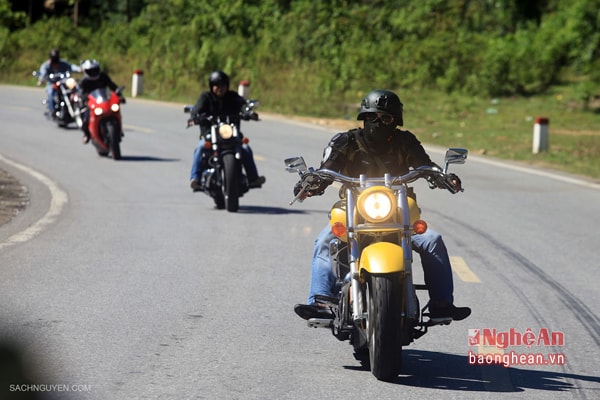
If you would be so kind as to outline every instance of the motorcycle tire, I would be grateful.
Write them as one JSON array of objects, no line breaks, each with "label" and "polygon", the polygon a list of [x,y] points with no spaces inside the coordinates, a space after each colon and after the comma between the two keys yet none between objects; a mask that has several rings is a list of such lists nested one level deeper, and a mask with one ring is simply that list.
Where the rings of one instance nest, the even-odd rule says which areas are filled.
[{"label": "motorcycle tire", "polygon": [[239,166],[234,154],[233,153],[229,153],[222,156],[223,189],[224,191],[225,203],[226,209],[230,212],[237,212],[239,208]]},{"label": "motorcycle tire", "polygon": [[106,125],[106,133],[107,143],[110,150],[111,157],[115,160],[121,160],[120,137],[120,132],[116,125],[112,122],[108,122]]},{"label": "motorcycle tire", "polygon": [[372,374],[379,380],[386,381],[393,381],[400,373],[402,362],[402,329],[403,325],[402,310],[402,293],[401,280],[398,274],[387,274],[383,275],[372,275],[367,283],[366,298],[368,306],[367,332],[368,336],[369,361]]},{"label": "motorcycle tire", "polygon": [[[215,203],[215,207],[220,210],[221,209],[225,209],[225,197],[224,192],[222,188],[223,187],[223,183],[219,184],[215,184],[215,190],[211,191],[211,195],[213,198]],[[217,171],[221,174],[221,183],[223,180],[223,176],[222,169],[218,167]],[[216,180],[216,177],[210,178]]]}]

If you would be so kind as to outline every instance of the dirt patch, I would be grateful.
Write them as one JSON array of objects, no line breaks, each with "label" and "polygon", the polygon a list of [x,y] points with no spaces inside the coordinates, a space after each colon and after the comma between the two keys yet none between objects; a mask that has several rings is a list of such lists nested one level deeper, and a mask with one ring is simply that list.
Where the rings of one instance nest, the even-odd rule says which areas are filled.
[{"label": "dirt patch", "polygon": [[24,209],[29,203],[29,194],[26,187],[24,186],[6,171],[0,168],[0,225],[7,223],[16,215]]}]

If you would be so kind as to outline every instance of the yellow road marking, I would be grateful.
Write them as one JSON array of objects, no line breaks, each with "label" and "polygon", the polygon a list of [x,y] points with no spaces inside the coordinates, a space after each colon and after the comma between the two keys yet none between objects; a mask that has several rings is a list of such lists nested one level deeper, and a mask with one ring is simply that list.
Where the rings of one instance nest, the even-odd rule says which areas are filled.
[{"label": "yellow road marking", "polygon": [[457,274],[462,281],[466,282],[477,283],[481,283],[481,281],[473,271],[468,267],[466,263],[462,257],[452,256],[450,260],[452,268]]},{"label": "yellow road marking", "polygon": [[124,127],[125,129],[137,131],[145,133],[153,133],[156,132],[152,129],[138,126],[134,125],[129,125],[125,124]]}]

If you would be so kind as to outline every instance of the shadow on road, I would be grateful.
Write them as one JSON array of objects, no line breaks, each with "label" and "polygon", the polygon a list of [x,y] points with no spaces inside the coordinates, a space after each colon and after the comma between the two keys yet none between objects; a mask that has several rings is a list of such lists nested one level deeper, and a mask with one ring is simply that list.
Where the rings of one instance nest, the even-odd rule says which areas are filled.
[{"label": "shadow on road", "polygon": [[251,214],[267,214],[271,215],[282,214],[304,214],[311,213],[311,211],[301,210],[295,210],[290,208],[286,208],[269,206],[246,206],[240,205],[238,213]]},{"label": "shadow on road", "polygon": [[[560,371],[561,367],[557,365],[555,371],[542,370],[526,369],[511,367],[506,368],[501,365],[492,365],[476,366],[468,364],[468,357],[444,353],[415,350],[403,350],[403,372],[393,383],[409,386],[444,390],[478,392],[523,392],[529,389],[559,392],[574,390],[579,391],[586,386],[580,382],[591,382],[600,383],[600,377],[565,373]],[[355,366],[346,368],[368,371],[366,367]]]},{"label": "shadow on road", "polygon": [[170,158],[164,158],[148,156],[144,156],[122,155],[121,159],[118,161],[142,161],[163,162],[175,162],[180,161],[180,159]]}]

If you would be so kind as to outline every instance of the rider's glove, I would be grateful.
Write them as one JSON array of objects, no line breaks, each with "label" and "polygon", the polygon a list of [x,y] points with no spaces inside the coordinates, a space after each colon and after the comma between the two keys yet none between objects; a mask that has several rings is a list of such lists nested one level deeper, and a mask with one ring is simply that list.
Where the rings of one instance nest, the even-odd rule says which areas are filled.
[{"label": "rider's glove", "polygon": [[460,178],[455,174],[451,173],[446,176],[446,180],[453,189],[452,192],[454,194],[459,192],[462,190],[462,186]]},{"label": "rider's glove", "polygon": [[460,178],[456,174],[451,173],[444,175],[438,175],[432,176],[428,178],[430,188],[433,189],[437,188],[449,190],[451,193],[455,194],[462,191],[462,186]]},{"label": "rider's glove", "polygon": [[300,181],[296,183],[293,190],[294,196],[297,196],[300,192],[302,190],[302,186],[301,181]]},{"label": "rider's glove", "polygon": [[308,181],[309,185],[308,188],[305,192],[303,198],[322,195],[327,187],[333,182],[327,179],[323,179],[315,175],[311,175],[302,179],[294,185],[294,195],[297,196]]},{"label": "rider's glove", "polygon": [[438,189],[436,188],[444,189],[446,188],[443,177],[442,177],[438,175],[433,175],[426,178],[429,184],[430,189]]}]

